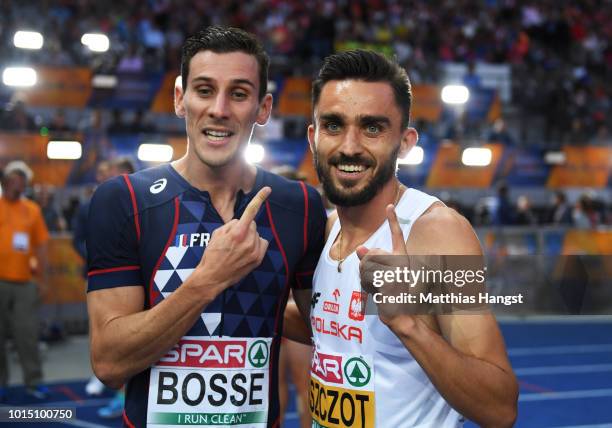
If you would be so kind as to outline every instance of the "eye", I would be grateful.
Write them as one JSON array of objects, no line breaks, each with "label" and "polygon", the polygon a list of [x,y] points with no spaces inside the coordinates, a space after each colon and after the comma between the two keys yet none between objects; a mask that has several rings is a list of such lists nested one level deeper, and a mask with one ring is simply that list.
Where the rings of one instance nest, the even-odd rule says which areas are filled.
[{"label": "eye", "polygon": [[382,131],[382,127],[380,125],[376,124],[368,124],[365,129],[368,134],[377,134],[381,132]]},{"label": "eye", "polygon": [[337,122],[328,122],[324,124],[324,128],[329,132],[332,133],[336,133],[340,131],[341,127]]},{"label": "eye", "polygon": [[247,98],[248,97],[248,93],[243,90],[234,90],[232,93],[232,97],[237,100],[243,100]]},{"label": "eye", "polygon": [[204,87],[200,87],[196,89],[197,93],[201,96],[207,96],[211,95],[213,91],[211,87],[205,86]]}]

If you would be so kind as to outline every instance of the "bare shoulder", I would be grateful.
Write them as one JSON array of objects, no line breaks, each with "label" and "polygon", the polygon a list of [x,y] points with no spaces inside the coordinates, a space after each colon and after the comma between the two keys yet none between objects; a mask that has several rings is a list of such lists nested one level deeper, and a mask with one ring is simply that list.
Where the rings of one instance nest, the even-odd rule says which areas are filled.
[{"label": "bare shoulder", "polygon": [[416,220],[412,227],[407,243],[407,249],[410,253],[433,254],[442,254],[481,255],[482,251],[476,234],[467,219],[451,208],[447,207],[441,203],[434,203],[423,215]]},{"label": "bare shoulder", "polygon": [[338,218],[338,214],[336,210],[334,210],[328,217],[327,219],[325,235],[325,239],[326,241],[328,237],[335,222]]}]

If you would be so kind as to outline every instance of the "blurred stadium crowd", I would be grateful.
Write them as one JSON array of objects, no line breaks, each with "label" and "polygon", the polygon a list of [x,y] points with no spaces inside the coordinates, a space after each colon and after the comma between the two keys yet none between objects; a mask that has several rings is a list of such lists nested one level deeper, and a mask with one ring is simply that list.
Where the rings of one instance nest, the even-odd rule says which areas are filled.
[{"label": "blurred stadium crowd", "polygon": [[[98,73],[129,73],[173,71],[179,69],[180,47],[185,37],[204,24],[236,25],[257,34],[271,56],[271,76],[312,76],[325,56],[337,50],[359,47],[372,48],[393,55],[405,66],[414,84],[427,83],[443,84],[445,63],[468,64],[463,83],[470,88],[481,84],[479,75],[472,73],[476,64],[504,64],[512,70],[511,100],[502,105],[502,116],[494,122],[462,123],[462,117],[439,124],[420,119],[413,124],[420,132],[422,145],[448,138],[456,140],[466,137],[517,147],[538,146],[557,150],[564,144],[609,146],[612,142],[610,134],[612,87],[608,74],[612,64],[612,9],[608,1],[523,1],[519,0],[393,1],[255,0],[250,2],[197,0],[50,1],[0,1],[0,57],[5,64],[23,62],[53,66],[86,66]],[[181,133],[181,122],[169,116],[164,121],[146,111],[98,110],[32,109],[16,96],[0,111],[0,130],[13,132],[42,130],[55,134],[74,131],[117,133]],[[609,206],[596,194],[588,192],[567,196],[550,192],[550,201],[541,200],[534,205],[525,194],[510,200],[502,184],[494,203],[465,204],[449,200],[476,225],[509,225],[564,224],[587,228],[611,223]],[[74,197],[59,207],[52,199],[54,193],[43,185],[32,194],[44,207],[50,230],[69,230],[78,201]],[[16,30],[33,26],[45,35],[44,50],[14,49],[12,37]],[[103,54],[91,52],[80,41],[81,34],[93,31],[104,33],[110,38],[110,49]],[[291,123],[282,118],[280,126],[286,136]],[[300,121],[297,134],[303,138],[305,130]]]},{"label": "blurred stadium crowd", "polygon": [[[516,134],[518,142],[524,141],[527,128],[534,118],[542,118],[543,139],[557,143],[610,143],[610,106],[612,90],[607,74],[612,64],[612,9],[607,1],[522,1],[518,0],[458,1],[325,1],[267,0],[218,2],[207,0],[135,0],[98,2],[91,0],[67,1],[5,1],[0,2],[0,57],[7,62],[26,59],[41,64],[61,66],[86,65],[100,72],[128,72],[178,70],[181,41],[203,24],[227,24],[244,28],[259,35],[272,59],[272,74],[309,75],[318,67],[322,58],[336,50],[358,46],[372,47],[395,54],[409,72],[413,83],[440,83],[441,67],[448,62],[508,64],[512,66],[512,99],[524,125]],[[16,30],[33,23],[46,35],[45,49],[38,51],[15,50],[12,45],[12,36]],[[108,34],[111,49],[104,55],[93,54],[80,43],[81,34],[94,30]],[[3,120],[3,128],[23,127],[19,121]]]}]

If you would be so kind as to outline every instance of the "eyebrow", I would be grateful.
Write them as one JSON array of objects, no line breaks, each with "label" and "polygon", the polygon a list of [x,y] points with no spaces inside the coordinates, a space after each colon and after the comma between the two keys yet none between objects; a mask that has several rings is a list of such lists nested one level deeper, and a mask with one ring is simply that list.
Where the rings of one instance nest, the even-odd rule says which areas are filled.
[{"label": "eyebrow", "polygon": [[[251,81],[247,79],[240,78],[238,79],[234,79],[230,82],[236,85],[244,84],[250,86],[254,89],[255,89],[255,84]],[[216,82],[214,81],[216,80],[206,76],[198,76],[193,79],[192,82],[196,83],[200,81],[208,83]]]},{"label": "eyebrow", "polygon": [[324,113],[319,116],[319,120],[328,122],[332,121],[337,122],[344,122],[344,118],[343,115],[336,113]]},{"label": "eyebrow", "polygon": [[[357,117],[357,121],[360,126],[364,126],[375,123],[379,123],[387,126],[391,126],[391,121],[387,116],[381,115],[364,115]],[[320,121],[331,121],[343,123],[345,122],[345,116],[341,114],[337,113],[322,113],[319,118]]]},{"label": "eyebrow", "polygon": [[360,125],[368,125],[374,123],[378,123],[383,124],[387,126],[391,125],[390,119],[386,116],[380,115],[366,115],[364,116],[360,116],[358,119]]}]

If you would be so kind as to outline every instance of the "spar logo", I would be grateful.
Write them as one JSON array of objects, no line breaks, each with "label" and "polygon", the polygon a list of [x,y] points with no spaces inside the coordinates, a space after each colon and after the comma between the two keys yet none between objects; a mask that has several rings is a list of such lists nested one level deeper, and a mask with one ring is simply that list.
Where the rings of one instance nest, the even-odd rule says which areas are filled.
[{"label": "spar logo", "polygon": [[256,368],[260,368],[264,367],[267,363],[269,355],[269,351],[266,342],[262,340],[258,340],[253,343],[250,347],[248,353],[248,358],[250,363]]},{"label": "spar logo", "polygon": [[370,380],[371,376],[371,370],[367,363],[361,358],[357,357],[352,357],[354,358],[349,359],[344,366],[344,374],[347,380],[352,386],[357,387],[362,387],[368,384]]},{"label": "spar logo", "polygon": [[356,321],[360,321],[364,320],[365,312],[365,305],[367,294],[363,292],[353,291],[349,307],[349,318],[350,318]]},{"label": "spar logo", "polygon": [[189,234],[177,234],[174,243],[173,247],[192,247],[196,246],[203,247],[207,246],[210,239],[210,233],[193,233]]},{"label": "spar logo", "polygon": [[343,384],[342,367],[342,357],[340,356],[324,354],[314,350],[311,371],[325,381],[329,383]]},{"label": "spar logo", "polygon": [[246,341],[235,340],[227,341],[193,340],[181,340],[158,362],[157,366],[174,366],[204,368],[244,368],[246,355]]}]

